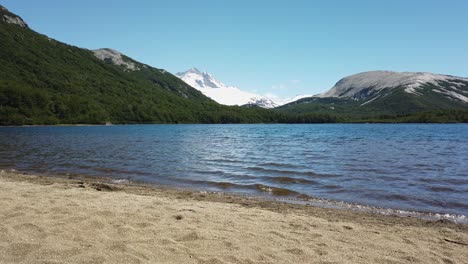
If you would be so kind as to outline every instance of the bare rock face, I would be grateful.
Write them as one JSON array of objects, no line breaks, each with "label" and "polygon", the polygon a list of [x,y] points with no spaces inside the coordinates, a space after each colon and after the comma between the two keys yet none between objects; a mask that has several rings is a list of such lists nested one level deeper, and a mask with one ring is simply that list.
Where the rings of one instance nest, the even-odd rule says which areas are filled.
[{"label": "bare rock face", "polygon": [[124,66],[128,71],[132,71],[141,70],[133,62],[125,60],[121,53],[117,51],[111,49],[103,48],[105,49],[101,49],[93,50],[94,55],[99,59],[104,61],[106,60],[110,60],[115,64],[120,66]]},{"label": "bare rock face", "polygon": [[15,24],[20,26],[24,28],[29,28],[26,22],[20,17],[10,12],[9,11],[8,9],[3,6],[0,5],[0,20],[10,24]]},{"label": "bare rock face", "polygon": [[15,24],[25,28],[28,28],[28,25],[19,17],[14,17],[6,15],[3,15],[3,20],[6,22],[10,24]]}]

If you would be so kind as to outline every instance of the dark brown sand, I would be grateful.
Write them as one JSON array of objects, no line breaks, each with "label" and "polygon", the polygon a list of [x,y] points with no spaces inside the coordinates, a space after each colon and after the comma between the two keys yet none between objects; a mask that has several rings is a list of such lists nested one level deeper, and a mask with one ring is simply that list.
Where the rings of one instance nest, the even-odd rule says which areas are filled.
[{"label": "dark brown sand", "polygon": [[444,263],[468,263],[468,226],[439,221],[431,222],[413,218],[405,218],[289,204],[231,195],[167,189],[147,186],[115,185],[102,180],[89,178],[73,179],[27,175],[5,172],[0,172],[0,263]]}]

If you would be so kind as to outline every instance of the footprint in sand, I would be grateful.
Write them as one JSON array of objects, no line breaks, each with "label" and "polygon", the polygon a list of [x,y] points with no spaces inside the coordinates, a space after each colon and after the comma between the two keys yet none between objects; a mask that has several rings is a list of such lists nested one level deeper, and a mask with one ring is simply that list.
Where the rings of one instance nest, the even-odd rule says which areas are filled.
[{"label": "footprint in sand", "polygon": [[10,235],[10,234],[9,230],[5,227],[0,227],[0,236],[3,240],[7,239]]},{"label": "footprint in sand", "polygon": [[115,213],[111,211],[107,210],[103,211],[100,211],[96,212],[96,215],[104,217],[111,217],[115,216]]},{"label": "footprint in sand", "polygon": [[7,214],[2,217],[2,219],[6,220],[12,218],[19,217],[25,215],[25,213],[21,212],[16,212],[8,214]]},{"label": "footprint in sand", "polygon": [[303,255],[305,254],[303,250],[298,248],[291,248],[293,249],[289,249],[285,250],[285,252],[295,255]]},{"label": "footprint in sand", "polygon": [[77,255],[69,259],[70,261],[68,262],[73,263],[92,264],[100,264],[105,262],[106,261],[106,257],[101,255],[95,254],[91,254],[86,253],[78,255]]},{"label": "footprint in sand", "polygon": [[138,223],[134,224],[137,226],[135,227],[142,228],[146,228],[154,226],[154,224],[147,222],[140,222],[142,223]]},{"label": "footprint in sand", "polygon": [[317,255],[321,256],[328,255],[328,252],[324,250],[320,249],[314,249],[314,251]]},{"label": "footprint in sand", "polygon": [[187,242],[194,241],[200,239],[199,235],[195,232],[192,232],[184,236],[177,240],[177,241],[182,242]]},{"label": "footprint in sand", "polygon": [[18,243],[14,243],[14,244],[9,245],[5,253],[4,251],[1,258],[0,256],[0,263],[1,261],[5,261],[8,263],[15,263],[23,261],[27,256],[40,248],[41,246],[42,245],[38,244]]},{"label": "footprint in sand", "polygon": [[272,234],[284,239],[286,239],[288,238],[284,235],[280,233],[275,231],[271,231],[270,234]]},{"label": "footprint in sand", "polygon": [[20,234],[22,238],[27,239],[43,239],[47,237],[47,235],[43,230],[43,229],[35,225],[30,223],[25,223],[27,224],[23,224],[15,226],[14,229]]}]

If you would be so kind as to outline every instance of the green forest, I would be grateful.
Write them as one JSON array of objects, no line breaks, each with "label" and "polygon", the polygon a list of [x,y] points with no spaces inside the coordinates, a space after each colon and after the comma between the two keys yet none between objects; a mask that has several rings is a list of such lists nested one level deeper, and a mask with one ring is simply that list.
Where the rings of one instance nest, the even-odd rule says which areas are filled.
[{"label": "green forest", "polygon": [[49,38],[30,29],[0,21],[0,125],[44,125],[67,124],[104,124],[108,122],[115,124],[150,123],[322,123],[349,122],[467,122],[467,111],[460,110],[436,111],[405,115],[378,115],[364,118],[358,115],[336,114],[320,111],[290,111],[282,108],[270,110],[257,107],[223,106],[213,101],[168,72],[145,65],[127,57],[123,58],[136,64],[140,70],[132,71],[108,61],[102,61],[95,57],[92,51],[72,46]]}]

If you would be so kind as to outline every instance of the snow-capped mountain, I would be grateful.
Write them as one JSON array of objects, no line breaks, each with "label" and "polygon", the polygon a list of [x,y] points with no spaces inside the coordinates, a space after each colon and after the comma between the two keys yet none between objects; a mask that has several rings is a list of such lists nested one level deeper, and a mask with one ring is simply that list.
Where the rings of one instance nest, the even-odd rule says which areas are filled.
[{"label": "snow-capped mountain", "polygon": [[[394,92],[399,89],[403,89],[404,93],[415,95],[420,97],[429,92],[437,93],[453,100],[468,103],[468,78],[464,78],[447,75],[419,72],[403,72],[381,71],[370,71],[346,77],[342,79],[332,88],[328,91],[315,97],[324,98],[331,97],[358,100],[362,100],[371,99],[372,101],[386,96]],[[369,101],[364,103],[371,103]]]},{"label": "snow-capped mountain", "polygon": [[419,72],[372,71],[357,74],[343,78],[333,87],[325,93],[301,99],[282,106],[281,109],[297,113],[326,113],[334,115],[352,116],[360,118],[372,118],[384,116],[399,116],[422,112],[459,109],[468,109],[468,78],[458,77],[447,75]]},{"label": "snow-capped mountain", "polygon": [[273,108],[279,105],[270,98],[253,93],[244,91],[234,86],[230,86],[226,85],[207,72],[202,72],[196,68],[192,68],[187,71],[178,73],[175,75],[191,86],[199,90],[204,94],[219,103],[226,105],[254,105],[266,108]]}]

